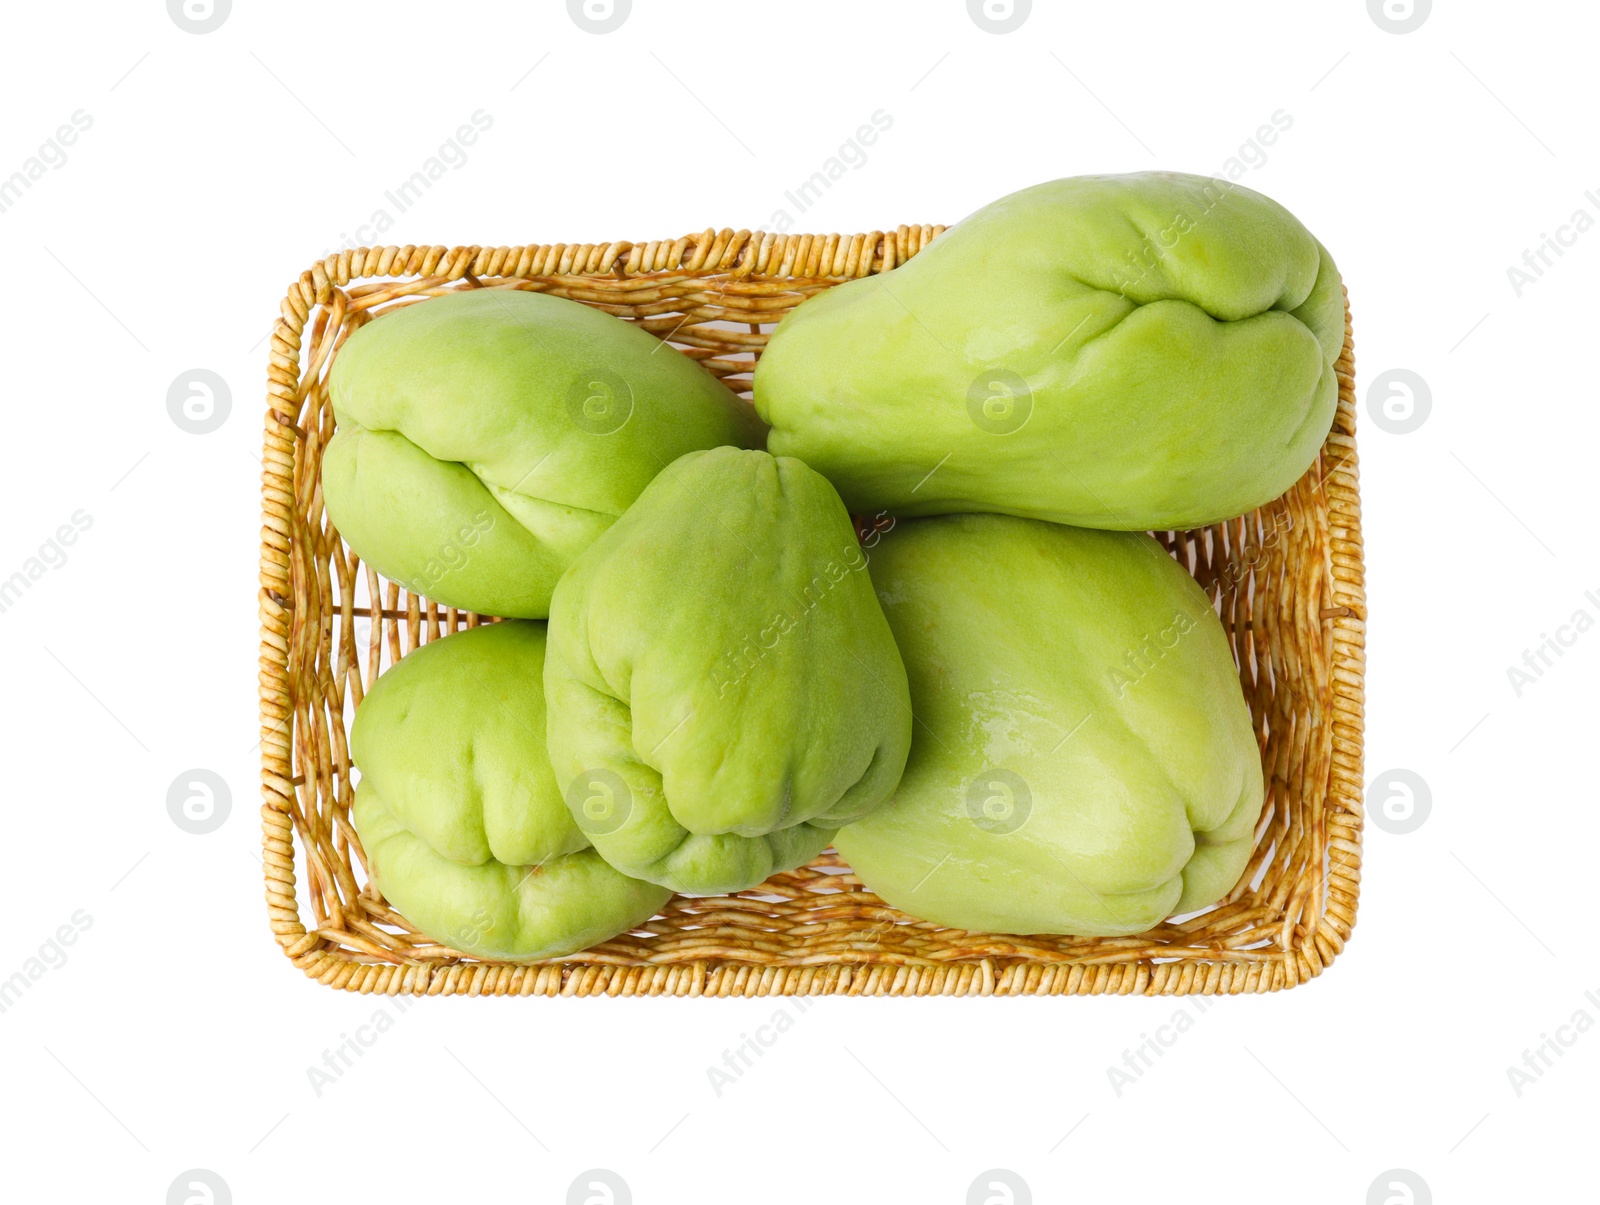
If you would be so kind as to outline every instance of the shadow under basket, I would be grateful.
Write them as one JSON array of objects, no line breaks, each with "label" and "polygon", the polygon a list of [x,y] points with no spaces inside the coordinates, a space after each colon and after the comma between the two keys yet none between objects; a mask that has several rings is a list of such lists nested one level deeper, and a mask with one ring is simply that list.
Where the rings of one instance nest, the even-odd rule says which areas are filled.
[{"label": "shadow under basket", "polygon": [[361,564],[326,518],[320,485],[321,456],[335,428],[325,382],[342,340],[379,312],[464,288],[531,289],[593,305],[667,340],[748,398],[751,371],[773,324],[808,297],[841,281],[894,270],[944,230],[942,226],[903,227],[847,237],[707,231],[672,241],[573,246],[365,248],[333,255],[304,272],[289,290],[272,336],[262,475],[260,699],[264,883],[272,930],[285,953],[306,975],[338,989],[391,994],[597,995],[869,995],[1226,994],[1287,989],[1319,975],[1345,946],[1356,917],[1360,866],[1365,606],[1348,308],[1335,422],[1317,461],[1287,494],[1252,514],[1201,530],[1153,533],[1211,596],[1228,636],[1261,751],[1267,793],[1250,865],[1221,904],[1132,938],[1008,937],[945,929],[891,909],[863,887],[833,851],[742,894],[712,898],[674,897],[650,923],[587,951],[544,963],[514,964],[468,958],[417,933],[370,885],[349,813],[353,792],[347,730],[356,706],[382,669],[423,643],[487,620],[408,593]]}]

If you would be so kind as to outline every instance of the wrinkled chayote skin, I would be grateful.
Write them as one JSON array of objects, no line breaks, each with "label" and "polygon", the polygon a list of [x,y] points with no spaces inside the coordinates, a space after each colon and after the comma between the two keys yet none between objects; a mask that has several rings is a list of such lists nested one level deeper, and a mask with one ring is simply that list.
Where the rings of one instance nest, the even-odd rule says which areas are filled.
[{"label": "wrinkled chayote skin", "polygon": [[754,375],[756,409],[772,427],[767,450],[801,458],[830,479],[854,513],[888,512],[905,516],[981,511],[1005,513],[1109,530],[1189,529],[1248,512],[1285,492],[1310,466],[1330,429],[1337,402],[1336,362],[1345,336],[1341,278],[1326,251],[1290,213],[1262,194],[1210,177],[1153,172],[1056,180],[1012,194],[975,212],[895,271],[838,285],[808,300],[779,323]]},{"label": "wrinkled chayote skin", "polygon": [[555,592],[545,675],[550,756],[575,818],[608,861],[626,873],[695,895],[745,890],[818,854],[839,825],[868,813],[894,791],[909,748],[912,722],[902,661],[876,599],[850,518],[830,484],[799,461],[729,447],[686,455],[660,474],[619,521],[578,558]]},{"label": "wrinkled chayote skin", "polygon": [[686,451],[723,445],[759,446],[764,432],[750,407],[694,362],[628,322],[577,302],[521,290],[477,289],[434,298],[380,316],[352,334],[333,362],[329,387],[339,429],[323,455],[322,480],[327,513],[353,550],[385,577],[441,603],[490,615],[544,618],[556,580],[572,559],[615,520],[659,470]]},{"label": "wrinkled chayote skin", "polygon": [[546,644],[544,623],[509,621],[459,632],[417,649],[381,676],[358,709],[351,732],[351,753],[361,773],[352,813],[370,873],[385,897],[421,932],[454,949],[487,958],[525,960],[555,957],[593,946],[641,923],[659,911],[671,892],[620,874],[600,858],[571,819],[556,785],[544,746],[545,710],[542,681]]},{"label": "wrinkled chayote skin", "polygon": [[1007,516],[961,515],[901,522],[873,552],[870,572],[906,663],[918,726],[903,778],[891,802],[838,832],[834,843],[868,888],[904,912],[954,928],[1015,934],[1127,935],[1147,930],[1169,915],[1211,905],[1235,886],[1248,862],[1263,798],[1262,770],[1248,712],[1222,627],[1199,586],[1146,534],[1089,531]]}]

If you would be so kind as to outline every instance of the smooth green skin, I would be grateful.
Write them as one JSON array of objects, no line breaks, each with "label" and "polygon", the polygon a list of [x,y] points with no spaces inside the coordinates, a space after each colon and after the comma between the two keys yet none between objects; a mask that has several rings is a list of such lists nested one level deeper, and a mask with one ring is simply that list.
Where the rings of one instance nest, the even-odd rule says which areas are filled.
[{"label": "smooth green skin", "polygon": [[[1339,274],[1324,249],[1289,212],[1261,194],[1211,178],[1172,172],[1060,179],[1010,195],[972,214],[899,269],[826,289],[780,321],[754,375],[755,406],[771,427],[768,451],[802,458],[832,481],[853,511],[913,516],[987,510],[1111,530],[1187,529],[1244,513],[1282,494],[1311,465],[1331,426],[1337,403],[1336,361],[1344,340],[1344,305]],[[1000,372],[1016,374],[1031,393],[1031,412],[1008,434],[985,430],[969,413],[969,389],[993,395]],[[1003,427],[1023,415],[1004,396],[990,410]]]},{"label": "smooth green skin", "polygon": [[[1251,723],[1222,627],[1197,584],[1146,534],[1087,531],[1007,516],[960,515],[901,522],[874,551],[870,572],[907,667],[918,724],[907,768],[893,801],[837,833],[834,844],[868,888],[904,912],[953,928],[1015,934],[1127,935],[1146,931],[1167,916],[1215,903],[1237,883],[1249,859],[1263,798],[1262,770]],[[993,772],[1017,774],[1031,791],[1031,807],[1012,831],[990,831],[972,819],[971,783],[1002,819],[1015,796]]]},{"label": "smooth green skin", "polygon": [[[799,461],[725,447],[684,456],[661,474],[617,523],[576,561],[555,591],[545,672],[550,757],[574,815],[605,858],[624,872],[695,895],[745,890],[818,854],[840,824],[870,812],[893,792],[909,749],[912,723],[904,667],[876,598],[851,521],[831,485]],[[616,817],[596,825],[584,813],[594,794],[623,797]],[[620,776],[625,794],[609,778],[597,789],[592,773]]]},{"label": "smooth green skin", "polygon": [[327,513],[352,548],[385,577],[441,603],[490,615],[544,618],[560,572],[621,514],[659,470],[686,451],[723,445],[760,446],[765,432],[750,407],[694,362],[628,322],[576,302],[521,290],[479,289],[433,298],[381,316],[352,334],[333,362],[329,387],[339,429],[324,452],[322,480]]},{"label": "smooth green skin", "polygon": [[352,812],[370,873],[385,897],[424,934],[452,948],[482,957],[529,961],[579,951],[634,927],[658,912],[671,892],[616,872],[591,848],[561,800],[544,746],[545,711],[542,684],[547,639],[543,623],[509,621],[459,632],[417,649],[381,676],[358,709],[351,732],[351,753],[361,773]]}]

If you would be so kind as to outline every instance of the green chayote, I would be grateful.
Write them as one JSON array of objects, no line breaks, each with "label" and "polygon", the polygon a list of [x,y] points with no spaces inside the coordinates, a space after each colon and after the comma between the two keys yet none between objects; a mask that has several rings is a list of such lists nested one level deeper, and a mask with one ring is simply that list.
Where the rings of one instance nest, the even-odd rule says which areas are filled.
[{"label": "green chayote", "polygon": [[979,511],[1005,513],[1110,530],[1192,528],[1247,512],[1282,494],[1312,463],[1330,428],[1337,404],[1336,361],[1345,335],[1341,279],[1328,253],[1291,213],[1261,194],[1211,177],[1152,172],[1058,180],[1021,191],[979,209],[897,270],[838,285],[803,303],[778,325],[754,375],[756,409],[772,427],[767,450],[801,458],[831,480],[853,512],[910,516]]},{"label": "green chayote", "polygon": [[628,511],[575,562],[554,593],[545,676],[551,761],[575,817],[606,860],[626,873],[696,895],[744,890],[821,852],[839,825],[867,813],[893,792],[909,747],[912,722],[902,661],[876,599],[850,518],[832,487],[802,462],[755,451],[722,448],[683,456],[651,483]]},{"label": "green chayote", "polygon": [[449,947],[483,957],[521,961],[557,957],[604,941],[654,916],[671,894],[663,888],[622,875],[596,854],[565,808],[546,753],[543,684],[547,632],[543,623],[510,621],[457,632],[414,651],[382,675],[359,706],[351,732],[351,754],[361,772],[352,813],[369,872],[384,896],[419,930]]},{"label": "green chayote", "polygon": [[950,927],[1015,934],[1125,935],[1146,931],[1167,916],[1211,905],[1234,887],[1248,862],[1263,798],[1262,769],[1249,715],[1222,627],[1201,588],[1146,534],[1089,531],[1003,515],[958,515],[901,522],[873,552],[870,574],[905,661],[918,725],[904,776],[892,801],[838,832],[835,845],[868,888],[904,912]]},{"label": "green chayote", "polygon": [[352,549],[384,576],[444,604],[494,615],[544,618],[556,580],[573,558],[615,520],[659,470],[686,451],[728,444],[759,446],[763,432],[750,407],[694,362],[628,322],[582,304],[533,292],[495,288],[466,291],[426,300],[383,315],[355,332],[334,359],[329,387],[339,429],[324,453],[322,479],[327,512]]}]

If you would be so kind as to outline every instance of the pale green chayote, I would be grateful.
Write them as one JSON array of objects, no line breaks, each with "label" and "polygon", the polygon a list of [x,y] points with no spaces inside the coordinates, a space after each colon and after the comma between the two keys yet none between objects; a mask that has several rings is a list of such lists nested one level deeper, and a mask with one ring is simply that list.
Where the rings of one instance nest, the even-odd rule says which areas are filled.
[{"label": "pale green chayote", "polygon": [[671,895],[663,888],[622,875],[600,858],[571,818],[556,785],[545,748],[543,678],[547,636],[542,622],[508,621],[456,633],[419,648],[381,675],[358,709],[351,732],[351,754],[360,772],[352,815],[370,874],[384,895],[418,930],[449,947],[483,957],[517,961],[556,957],[600,943],[651,918]]},{"label": "pale green chayote", "polygon": [[869,889],[906,913],[954,928],[1015,934],[1125,935],[1146,931],[1169,915],[1209,906],[1234,888],[1248,862],[1263,800],[1262,768],[1250,718],[1222,626],[1201,589],[1148,535],[1084,530],[1005,515],[959,515],[903,521],[873,550],[870,572],[905,661],[918,724],[904,774],[892,801],[836,833],[836,847]]},{"label": "pale green chayote", "polygon": [[818,854],[839,825],[869,812],[893,792],[909,748],[912,720],[901,659],[873,591],[852,522],[831,485],[799,461],[729,447],[686,455],[662,473],[615,525],[579,556],[554,593],[545,676],[550,757],[575,817],[603,856],[622,871],[689,894],[745,890]]},{"label": "pale green chayote", "polygon": [[544,618],[556,580],[572,559],[614,521],[661,468],[686,451],[728,444],[760,446],[763,431],[749,406],[693,361],[637,327],[585,304],[523,290],[488,288],[432,298],[380,316],[351,335],[334,360],[328,385],[339,429],[323,455],[322,483],[328,514],[356,554],[390,580],[444,604],[493,615]]},{"label": "pale green chayote", "polygon": [[801,458],[831,480],[853,512],[911,516],[994,511],[1113,531],[1192,528],[1248,512],[1282,494],[1308,469],[1330,430],[1337,403],[1336,365],[1346,330],[1341,278],[1328,254],[1292,213],[1260,194],[1222,180],[1176,172],[1057,179],[999,199],[966,218],[901,267],[830,288],[800,305],[778,325],[754,375],[755,406],[771,427],[768,451]]}]

